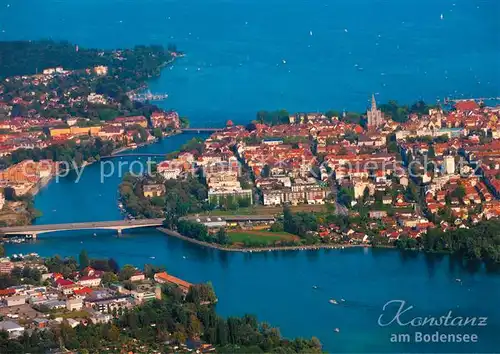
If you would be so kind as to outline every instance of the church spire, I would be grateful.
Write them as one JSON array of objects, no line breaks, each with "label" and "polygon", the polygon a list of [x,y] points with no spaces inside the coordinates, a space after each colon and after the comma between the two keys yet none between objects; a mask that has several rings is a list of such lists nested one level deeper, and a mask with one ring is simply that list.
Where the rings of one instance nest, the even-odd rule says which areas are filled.
[{"label": "church spire", "polygon": [[371,107],[372,111],[376,111],[377,110],[377,106],[374,94],[372,94],[372,105]]}]

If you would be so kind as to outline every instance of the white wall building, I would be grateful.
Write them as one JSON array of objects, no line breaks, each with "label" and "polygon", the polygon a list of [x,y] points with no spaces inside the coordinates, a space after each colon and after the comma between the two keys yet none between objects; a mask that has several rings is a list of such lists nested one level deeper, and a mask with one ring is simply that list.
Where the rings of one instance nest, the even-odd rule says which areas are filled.
[{"label": "white wall building", "polygon": [[10,338],[14,338],[18,337],[22,335],[25,329],[17,323],[12,321],[0,321],[0,330],[6,331],[8,333],[9,337]]},{"label": "white wall building", "polygon": [[447,155],[449,156],[444,156],[444,161],[443,165],[444,169],[444,173],[449,174],[454,174],[455,172],[455,160],[453,156],[451,156]]}]

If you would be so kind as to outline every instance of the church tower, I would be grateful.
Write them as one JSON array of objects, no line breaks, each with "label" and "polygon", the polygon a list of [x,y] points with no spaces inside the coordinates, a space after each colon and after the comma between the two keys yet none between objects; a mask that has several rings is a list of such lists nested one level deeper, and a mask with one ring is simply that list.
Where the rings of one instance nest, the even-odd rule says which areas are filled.
[{"label": "church tower", "polygon": [[383,125],[384,123],[383,115],[382,111],[377,108],[376,100],[374,95],[372,95],[371,108],[371,110],[367,111],[368,124],[368,128],[376,128]]}]

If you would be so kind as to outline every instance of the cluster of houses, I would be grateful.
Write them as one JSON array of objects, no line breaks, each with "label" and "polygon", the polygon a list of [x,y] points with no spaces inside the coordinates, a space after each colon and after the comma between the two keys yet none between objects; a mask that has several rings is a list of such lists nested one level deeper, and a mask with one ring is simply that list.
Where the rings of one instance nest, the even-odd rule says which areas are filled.
[{"label": "cluster of houses", "polygon": [[[44,285],[28,285],[12,286],[0,291],[0,314],[5,320],[0,322],[0,329],[5,329],[11,337],[19,336],[27,329],[40,328],[60,324],[63,317],[67,319],[69,324],[74,327],[80,324],[110,322],[119,309],[131,308],[151,299],[161,299],[162,293],[161,284],[171,284],[178,287],[185,295],[193,284],[163,272],[156,273],[153,279],[147,279],[144,273],[138,269],[130,277],[128,281],[135,284],[134,290],[127,290],[122,283],[103,284],[102,279],[104,272],[88,267],[66,279],[61,273],[46,273],[47,269],[43,264],[43,260],[33,255],[30,262],[11,262],[9,258],[0,259],[0,273],[9,275],[15,267],[23,267],[36,268],[45,273],[41,274],[41,281]],[[48,314],[59,314],[60,318],[50,319]]]},{"label": "cluster of houses", "polygon": [[51,160],[43,160],[37,161],[29,160],[25,160],[1,171],[0,172],[0,187],[9,187],[13,188],[18,196],[23,195],[32,190],[36,186],[44,183],[57,173],[58,168],[58,164]]},{"label": "cluster of houses", "polygon": [[[46,69],[42,73],[29,76],[17,76],[4,79],[0,84],[0,139],[0,156],[7,155],[19,149],[42,148],[71,139],[77,139],[84,136],[91,136],[123,142],[128,144],[133,143],[133,138],[137,133],[135,126],[175,130],[180,128],[181,124],[178,114],[172,111],[168,112],[159,111],[153,112],[148,121],[145,117],[119,117],[111,121],[89,124],[88,119],[68,116],[64,119],[43,117],[42,112],[57,110],[87,110],[89,105],[100,106],[119,107],[119,103],[104,95],[89,91],[90,83],[97,78],[108,74],[108,68],[103,65],[86,70],[86,75],[80,76],[81,84],[74,86],[60,85],[66,89],[62,90],[52,89],[75,73],[59,67]],[[12,91],[19,92],[20,96],[12,96]],[[149,134],[147,139],[153,139]]]}]

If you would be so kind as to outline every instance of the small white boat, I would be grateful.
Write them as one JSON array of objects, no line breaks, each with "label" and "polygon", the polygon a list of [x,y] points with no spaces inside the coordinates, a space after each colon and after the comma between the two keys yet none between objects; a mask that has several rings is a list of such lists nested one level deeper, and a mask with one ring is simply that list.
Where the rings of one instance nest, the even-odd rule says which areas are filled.
[{"label": "small white boat", "polygon": [[444,15],[442,13],[440,16],[441,21],[442,20],[444,19]]},{"label": "small white boat", "polygon": [[456,278],[455,281],[457,282],[461,282],[461,279],[460,278]]},{"label": "small white boat", "polygon": [[311,31],[309,32],[310,36],[313,36],[313,32]]},{"label": "small white boat", "polygon": [[313,289],[317,289],[319,287],[315,285],[314,284]]},{"label": "small white boat", "polygon": [[345,299],[342,298],[340,301],[343,302],[345,302]]},{"label": "small white boat", "polygon": [[150,259],[155,259],[155,256],[151,256]]},{"label": "small white boat", "polygon": [[288,63],[286,61],[286,60],[283,59],[282,62],[284,64]]},{"label": "small white boat", "polygon": [[343,30],[345,31],[343,32],[348,33],[348,29],[347,28]]},{"label": "small white boat", "polygon": [[97,237],[96,233],[93,233],[94,238],[96,235]]},{"label": "small white boat", "polygon": [[337,334],[338,332],[339,334],[340,330],[339,328],[335,328],[334,330]]},{"label": "small white boat", "polygon": [[329,303],[334,304],[338,304],[336,300],[335,299],[331,299],[330,298]]}]

